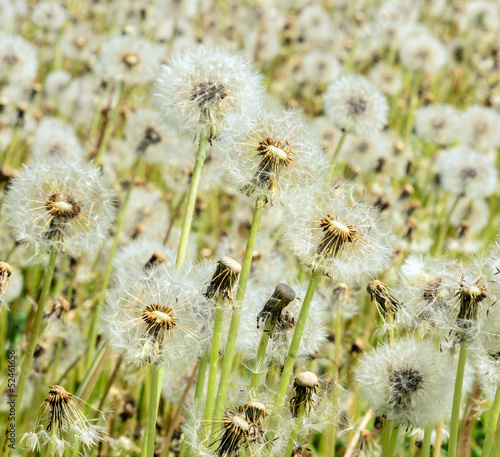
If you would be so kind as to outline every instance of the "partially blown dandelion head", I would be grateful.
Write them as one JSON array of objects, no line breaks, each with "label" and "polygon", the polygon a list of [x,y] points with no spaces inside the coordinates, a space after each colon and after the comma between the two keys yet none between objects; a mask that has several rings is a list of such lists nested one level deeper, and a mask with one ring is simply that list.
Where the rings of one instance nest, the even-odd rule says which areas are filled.
[{"label": "partially blown dandelion head", "polygon": [[400,426],[413,427],[424,427],[445,417],[451,402],[454,381],[452,365],[448,355],[442,353],[435,349],[432,341],[423,340],[419,341],[410,339],[395,343],[391,347],[386,345],[379,347],[366,356],[362,362],[357,377],[362,397],[366,399],[377,415],[382,416]]},{"label": "partially blown dandelion head", "polygon": [[9,280],[12,274],[12,267],[6,262],[0,262],[0,305],[1,303],[1,299],[4,293],[6,292]]},{"label": "partially blown dandelion head", "polygon": [[352,189],[346,186],[341,185],[328,192],[319,192],[315,201],[311,197],[311,190],[304,189],[302,193],[295,194],[296,201],[287,207],[289,216],[283,228],[283,241],[305,264],[315,268],[322,268],[324,272],[337,281],[358,283],[382,270],[390,262],[392,250],[391,245],[393,238],[377,210],[356,197]]},{"label": "partially blown dandelion head", "polygon": [[264,195],[271,203],[284,197],[292,189],[304,185],[317,175],[322,163],[322,154],[319,146],[311,136],[298,112],[279,108],[273,102],[262,107],[256,116],[249,118],[230,116],[229,127],[216,146],[216,152],[225,157],[224,167],[227,173],[225,178],[239,190],[249,195]]},{"label": "partially blown dandelion head", "polygon": [[310,414],[311,410],[314,406],[313,395],[319,391],[319,381],[317,376],[313,373],[309,371],[304,371],[306,372],[299,373],[296,377],[293,385],[294,395],[291,399],[290,404],[290,408],[293,417],[297,417],[300,408],[302,405],[306,416]]},{"label": "partially blown dandelion head", "polygon": [[221,297],[233,303],[233,297],[232,290],[238,278],[241,271],[241,265],[235,260],[227,256],[223,256],[218,263],[215,271],[207,287],[205,294],[206,297],[212,300]]},{"label": "partially blown dandelion head", "polygon": [[388,105],[385,97],[380,90],[365,78],[358,75],[344,76],[329,86],[325,94],[324,99],[325,110],[328,116],[335,126],[357,135],[368,135],[381,130],[387,122]]},{"label": "partially blown dandelion head", "polygon": [[375,301],[379,310],[382,316],[385,316],[389,314],[395,315],[401,307],[402,305],[394,296],[390,294],[385,284],[378,280],[373,280],[368,283],[367,290],[371,297],[371,301]]},{"label": "partially blown dandelion head", "polygon": [[164,120],[177,130],[181,136],[195,137],[199,136],[216,137],[227,114],[253,111],[255,102],[261,97],[261,79],[251,68],[249,63],[241,55],[230,53],[222,49],[200,46],[193,50],[181,52],[173,56],[167,65],[163,65],[158,77],[154,97]]},{"label": "partially blown dandelion head", "polygon": [[[163,265],[159,265],[152,276],[150,272],[139,269],[129,277],[119,276],[118,279],[121,283],[116,290],[110,293],[102,313],[101,322],[102,331],[110,343],[128,362],[140,365],[144,363],[163,364],[170,368],[183,368],[198,356],[208,336],[202,327],[203,321],[198,312],[196,297],[200,295],[193,287],[170,274]],[[203,303],[203,297],[199,297],[198,301]]]},{"label": "partially blown dandelion head", "polygon": [[106,238],[113,219],[112,193],[102,185],[100,172],[91,165],[85,165],[53,159],[49,161],[35,162],[28,167],[24,167],[21,172],[12,182],[6,201],[8,223],[13,227],[17,241],[25,241],[33,247],[36,253],[44,252],[53,249],[65,251],[74,256],[83,251],[94,252]]},{"label": "partially blown dandelion head", "polygon": [[52,446],[54,454],[61,457],[66,453],[77,452],[79,447],[83,447],[85,456],[90,448],[95,446],[104,439],[105,428],[94,424],[86,418],[79,405],[82,401],[59,385],[51,385],[49,389],[49,393],[42,406],[42,411],[38,418],[32,432],[25,434],[21,441],[25,441],[25,448],[34,451],[46,446]]}]

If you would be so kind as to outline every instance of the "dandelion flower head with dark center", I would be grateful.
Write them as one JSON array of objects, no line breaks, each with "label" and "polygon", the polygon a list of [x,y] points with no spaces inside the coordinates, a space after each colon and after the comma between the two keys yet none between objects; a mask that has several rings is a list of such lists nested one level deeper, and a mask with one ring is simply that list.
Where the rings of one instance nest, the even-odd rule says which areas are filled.
[{"label": "dandelion flower head with dark center", "polygon": [[12,180],[5,202],[5,207],[8,223],[13,229],[16,240],[27,242],[37,254],[54,249],[76,256],[83,251],[90,253],[95,252],[107,237],[114,218],[114,209],[112,203],[113,192],[103,187],[100,171],[91,164],[87,165],[55,159],[48,161],[36,161],[22,168],[18,176]]},{"label": "dandelion flower head with dark center", "polygon": [[[23,435],[21,442],[24,442],[24,447],[30,451],[39,450],[43,447],[52,445],[54,449],[54,454],[61,457],[70,451],[78,451],[82,446],[84,454],[104,439],[105,428],[86,418],[81,408],[87,405],[81,400],[58,385],[49,386],[49,393],[43,403],[35,425],[32,431]],[[101,412],[99,420],[105,419]]]},{"label": "dandelion flower head with dark center", "polygon": [[497,171],[494,160],[491,156],[480,153],[465,146],[457,146],[440,152],[436,161],[439,172],[440,180],[444,190],[452,195],[463,196],[469,198],[482,198],[487,197],[493,193],[497,185]]},{"label": "dandelion flower head with dark center", "polygon": [[359,284],[382,272],[390,263],[393,252],[392,245],[394,238],[377,209],[358,198],[351,187],[340,184],[328,191],[312,188],[306,188],[296,194],[293,202],[287,204],[287,211],[282,228],[282,243],[305,264],[313,269],[320,268],[335,281]]},{"label": "dandelion flower head with dark center", "polygon": [[386,98],[382,92],[372,83],[362,76],[358,75],[351,75],[342,77],[329,86],[324,96],[324,108],[327,115],[336,127],[358,135],[368,135],[381,130],[385,125],[387,121],[388,106]]},{"label": "dandelion flower head with dark center", "polygon": [[402,40],[400,54],[402,64],[408,69],[412,71],[422,71],[431,74],[438,72],[446,64],[447,58],[447,50],[441,41],[429,33],[421,33],[406,40]]},{"label": "dandelion flower head with dark center", "polygon": [[424,141],[441,145],[447,145],[455,141],[459,135],[462,123],[461,116],[454,106],[448,105],[432,105],[423,107],[416,109],[415,128],[416,132]]},{"label": "dandelion flower head with dark center", "polygon": [[224,119],[229,114],[251,113],[256,108],[255,104],[260,100],[262,92],[261,78],[251,67],[250,63],[239,54],[233,54],[221,48],[212,48],[200,46],[192,50],[180,52],[172,56],[168,64],[162,66],[157,79],[154,95],[155,103],[164,121],[172,126],[179,134],[190,138],[203,136],[214,137],[224,129]]},{"label": "dandelion flower head with dark center", "polygon": [[399,281],[395,293],[404,304],[397,315],[398,323],[402,327],[420,331],[425,334],[437,335],[446,339],[456,324],[456,313],[454,309],[457,284],[456,279],[458,275],[457,269],[459,265],[454,261],[442,258],[437,259],[429,256],[411,255],[405,259],[400,271]]},{"label": "dandelion flower head with dark center", "polygon": [[473,105],[465,111],[463,124],[461,130],[461,140],[466,144],[481,151],[486,151],[492,148],[496,148],[500,143],[500,116],[493,108],[477,105]]},{"label": "dandelion flower head with dark center", "polygon": [[282,200],[292,189],[308,184],[317,177],[323,162],[323,154],[320,146],[309,133],[307,127],[298,112],[280,109],[274,104],[270,103],[262,107],[254,118],[231,116],[228,120],[229,127],[221,137],[215,146],[218,155],[224,156],[225,179],[245,194],[255,196],[266,196],[271,203]]},{"label": "dandelion flower head with dark center", "polygon": [[156,73],[160,65],[163,52],[160,46],[152,42],[138,37],[126,36],[119,36],[107,41],[95,66],[95,71],[98,76],[103,77],[110,77],[113,81],[122,82],[129,84],[146,84],[154,79]]},{"label": "dandelion flower head with dark center", "polygon": [[429,424],[436,422],[447,416],[451,403],[454,382],[453,367],[449,355],[439,352],[432,341],[410,339],[393,343],[392,347],[387,345],[379,346],[364,358],[358,371],[357,376],[361,395],[369,404],[377,416],[383,416],[396,425],[412,428],[417,427],[423,428]]},{"label": "dandelion flower head with dark center", "polygon": [[32,154],[34,158],[45,160],[52,159],[54,157],[69,161],[83,161],[83,151],[75,131],[71,125],[58,118],[48,117],[42,120],[38,127],[32,143]]},{"label": "dandelion flower head with dark center", "polygon": [[154,275],[141,269],[129,278],[117,278],[123,280],[108,296],[101,317],[101,328],[104,335],[114,349],[122,355],[127,362],[137,365],[148,363],[165,365],[168,369],[181,368],[194,361],[203,351],[210,334],[204,326],[204,316],[199,312],[203,307],[204,297],[186,281],[182,277],[173,275],[163,265],[159,265]]},{"label": "dandelion flower head with dark center", "polygon": [[12,84],[22,87],[26,86],[32,82],[36,75],[38,67],[38,61],[37,52],[33,44],[27,41],[23,38],[19,36],[13,36],[5,35],[0,37],[0,81],[7,81]]}]

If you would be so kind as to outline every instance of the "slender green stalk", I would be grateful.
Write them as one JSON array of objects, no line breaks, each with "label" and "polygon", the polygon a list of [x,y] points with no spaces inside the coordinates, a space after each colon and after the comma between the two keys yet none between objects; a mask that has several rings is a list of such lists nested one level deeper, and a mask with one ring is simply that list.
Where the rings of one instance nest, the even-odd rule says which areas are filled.
[{"label": "slender green stalk", "polygon": [[260,371],[262,367],[268,345],[269,339],[274,329],[271,319],[268,319],[264,330],[261,337],[256,358],[255,365],[255,369],[253,373],[251,378],[250,391],[250,395],[255,395],[257,391],[258,386],[261,372]]},{"label": "slender green stalk", "polygon": [[[219,352],[223,321],[225,300],[222,294],[220,294],[217,299],[213,333],[212,342],[210,353],[209,374],[205,407],[204,414],[204,423],[208,424],[212,417],[214,407],[219,357]],[[208,437],[208,433],[205,433],[204,439]],[[205,432],[207,432],[209,427],[205,427]]]},{"label": "slender green stalk", "polygon": [[42,286],[42,289],[34,321],[32,325],[30,337],[23,362],[21,368],[20,374],[17,385],[16,384],[17,405],[21,406],[25,388],[29,374],[34,353],[42,324],[43,316],[46,303],[48,298],[53,276],[55,266],[57,258],[57,251],[52,250],[50,254],[49,262],[46,268]]},{"label": "slender green stalk", "polygon": [[347,130],[343,130],[341,136],[334,152],[330,166],[330,180],[332,176],[333,178],[336,163],[340,152],[342,148],[346,138],[347,134]]},{"label": "slender green stalk", "polygon": [[485,439],[482,450],[481,457],[489,457],[493,448],[496,428],[500,412],[500,388],[497,389],[492,408],[491,408],[488,420]]},{"label": "slender green stalk", "polygon": [[436,435],[435,440],[433,457],[440,457],[441,450],[442,436],[443,428],[444,424],[444,420],[442,419],[436,426]]},{"label": "slender green stalk", "polygon": [[112,111],[111,115],[108,119],[97,153],[94,160],[95,165],[98,166],[100,165],[100,161],[109,141],[111,138],[122,102],[123,94],[124,90],[123,88],[123,84],[118,84],[118,99],[115,106]]},{"label": "slender green stalk", "polygon": [[[385,450],[383,448],[382,452],[382,456],[385,457],[393,457],[395,452],[399,431],[399,427],[397,427],[391,430],[390,433],[390,438],[387,443],[387,446]],[[387,427],[391,427],[390,423]]]},{"label": "slender green stalk", "polygon": [[459,355],[453,400],[451,420],[450,425],[450,435],[448,443],[448,457],[456,457],[458,437],[459,423],[460,407],[461,397],[467,351],[467,342],[465,339],[461,344]]},{"label": "slender green stalk", "polygon": [[408,453],[408,457],[414,457],[415,453],[415,443],[416,439],[415,435],[414,435],[409,438]]},{"label": "slender green stalk", "polygon": [[111,347],[106,344],[107,343],[102,342],[83,380],[80,384],[76,393],[76,396],[86,401],[90,395],[106,363],[108,358],[111,353]]},{"label": "slender green stalk", "polygon": [[90,327],[88,339],[87,369],[90,367],[95,353],[95,349],[97,338],[97,328],[98,318],[102,308],[111,276],[113,267],[113,261],[119,245],[121,233],[125,222],[125,218],[130,199],[131,193],[134,186],[134,182],[142,157],[138,155],[131,170],[132,175],[128,184],[124,200],[119,214],[118,221],[111,249],[107,261],[102,284],[98,296],[98,300],[92,311]]},{"label": "slender green stalk", "polygon": [[201,358],[199,363],[197,380],[195,390],[195,401],[201,401],[203,394],[205,379],[206,370],[208,363],[208,354]]},{"label": "slender green stalk", "polygon": [[497,437],[493,451],[492,457],[500,457],[500,433]]},{"label": "slender green stalk", "polygon": [[219,385],[214,412],[213,419],[221,419],[222,417],[229,379],[231,372],[239,323],[241,318],[242,304],[245,295],[252,259],[255,244],[258,232],[263,209],[265,205],[265,196],[259,196],[256,201],[248,240],[239,278],[235,308],[233,312],[229,329],[221,371]]},{"label": "slender green stalk", "polygon": [[431,438],[432,438],[433,425],[431,422],[425,429],[424,434],[424,438],[422,443],[421,452],[421,457],[429,457],[430,455]]},{"label": "slender green stalk", "polygon": [[197,193],[206,153],[208,142],[208,136],[201,136],[199,145],[190,185],[183,222],[176,261],[176,268],[178,269],[184,264],[193,217]]},{"label": "slender green stalk", "polygon": [[151,377],[150,400],[148,405],[147,426],[147,438],[146,457],[154,457],[155,434],[156,430],[156,423],[160,394],[164,371],[164,367],[158,367],[152,364],[150,367]]},{"label": "slender green stalk", "polygon": [[438,239],[436,245],[434,254],[436,257],[440,255],[442,251],[444,244],[446,233],[449,226],[451,217],[459,202],[461,195],[457,195],[448,213],[444,213],[446,217],[442,219],[439,228]]},{"label": "slender green stalk", "polygon": [[286,394],[300,342],[305,326],[312,300],[317,287],[322,277],[322,269],[318,268],[312,274],[306,294],[303,301],[300,314],[297,321],[293,337],[290,344],[289,351],[283,369],[277,392],[275,397],[274,404],[268,427],[267,439],[272,441],[275,437],[280,414],[282,410]]},{"label": "slender green stalk", "polygon": [[298,434],[302,425],[303,418],[305,410],[305,402],[302,402],[297,412],[297,416],[295,419],[294,425],[288,441],[286,450],[284,456],[291,456],[294,447],[297,441]]}]

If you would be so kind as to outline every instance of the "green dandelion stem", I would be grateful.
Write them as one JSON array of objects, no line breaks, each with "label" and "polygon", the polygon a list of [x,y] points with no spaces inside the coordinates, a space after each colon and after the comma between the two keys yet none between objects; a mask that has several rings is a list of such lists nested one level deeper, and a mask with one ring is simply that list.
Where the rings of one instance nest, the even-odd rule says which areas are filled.
[{"label": "green dandelion stem", "polygon": [[206,370],[208,363],[209,358],[208,354],[201,358],[199,363],[197,380],[195,390],[195,401],[201,401],[203,394],[205,379]]},{"label": "green dandelion stem", "polygon": [[421,457],[429,457],[430,455],[431,438],[432,438],[433,425],[432,423],[425,427],[424,433],[424,437],[421,450]]},{"label": "green dandelion stem", "polygon": [[481,457],[489,457],[491,453],[494,444],[495,432],[500,412],[500,388],[497,389],[493,404],[488,418],[488,422],[486,430],[486,434],[481,455]]},{"label": "green dandelion stem", "polygon": [[146,457],[154,457],[155,439],[157,414],[161,392],[161,388],[163,381],[164,371],[164,367],[159,367],[151,363],[150,368],[150,377],[151,383],[150,392],[150,400],[148,406],[147,421],[146,430],[147,428],[146,453]]},{"label": "green dandelion stem", "polygon": [[302,402],[297,412],[297,416],[294,422],[293,428],[288,441],[286,450],[284,456],[291,456],[294,447],[296,443],[299,432],[301,428],[304,415],[306,402]]},{"label": "green dandelion stem", "polygon": [[16,387],[16,404],[21,405],[32,362],[35,349],[38,339],[42,324],[45,307],[48,299],[53,277],[57,256],[57,250],[51,250],[50,255],[49,262],[46,268],[43,280],[41,293],[35,317],[32,325],[30,337],[23,362],[21,367],[20,374]]},{"label": "green dandelion stem", "polygon": [[262,334],[257,353],[255,364],[255,370],[252,375],[251,379],[250,390],[250,395],[254,395],[256,394],[259,383],[261,371],[270,337],[274,329],[274,326],[271,319],[267,319],[265,328]]},{"label": "green dandelion stem", "polygon": [[448,457],[456,457],[459,426],[460,407],[463,382],[467,351],[467,342],[465,339],[461,344],[459,355],[455,385],[451,418],[450,427],[450,435],[448,443]]},{"label": "green dandelion stem", "polygon": [[97,338],[97,327],[98,319],[104,303],[108,286],[110,281],[113,267],[113,261],[119,246],[120,237],[125,221],[127,210],[130,200],[131,193],[134,186],[134,181],[141,162],[141,156],[137,155],[136,159],[131,170],[132,175],[128,184],[124,200],[119,213],[118,221],[112,245],[107,261],[103,280],[96,305],[92,310],[92,314],[88,339],[87,369],[89,369],[95,353],[95,349]]},{"label": "green dandelion stem", "polygon": [[317,268],[312,274],[306,294],[303,301],[300,314],[297,321],[294,333],[283,369],[277,392],[275,398],[272,413],[269,422],[267,436],[269,440],[274,440],[280,416],[283,407],[285,398],[300,342],[305,326],[312,300],[317,287],[322,277],[323,272],[321,268]]},{"label": "green dandelion stem", "polygon": [[180,268],[184,264],[193,217],[197,193],[206,153],[208,142],[208,136],[201,136],[199,145],[190,185],[183,222],[176,260],[176,269]]},{"label": "green dandelion stem", "polygon": [[[221,293],[217,299],[212,342],[210,353],[209,373],[205,408],[204,413],[204,423],[208,423],[212,418],[214,407],[219,357],[219,350],[222,331],[224,312],[224,305],[225,303],[224,298]],[[208,427],[206,427],[204,439],[208,437]]]},{"label": "green dandelion stem", "polygon": [[223,412],[225,399],[228,387],[229,380],[232,370],[236,341],[241,315],[243,298],[244,299],[256,240],[258,232],[263,209],[265,205],[265,196],[259,196],[256,201],[248,240],[239,278],[235,307],[233,312],[229,329],[221,371],[219,385],[213,417],[221,420]]}]

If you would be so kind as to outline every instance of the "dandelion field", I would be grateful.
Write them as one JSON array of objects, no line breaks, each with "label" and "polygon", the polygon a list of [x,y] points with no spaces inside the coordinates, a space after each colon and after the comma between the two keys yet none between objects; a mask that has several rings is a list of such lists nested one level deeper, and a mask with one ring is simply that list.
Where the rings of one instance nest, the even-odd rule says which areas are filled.
[{"label": "dandelion field", "polygon": [[260,2],[125,0],[0,0],[0,456],[302,457],[317,456],[500,457],[500,207],[498,175],[500,138],[500,3],[496,1],[285,1]]}]

